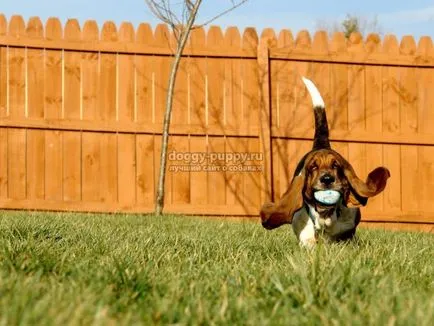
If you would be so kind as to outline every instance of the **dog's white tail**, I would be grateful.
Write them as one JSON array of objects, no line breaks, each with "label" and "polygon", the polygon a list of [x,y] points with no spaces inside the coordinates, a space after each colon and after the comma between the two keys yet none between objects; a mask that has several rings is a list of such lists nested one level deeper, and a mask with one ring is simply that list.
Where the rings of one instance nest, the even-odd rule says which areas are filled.
[{"label": "dog's white tail", "polygon": [[312,100],[313,106],[314,115],[315,123],[315,132],[313,145],[313,149],[330,148],[329,138],[329,134],[327,118],[325,109],[325,105],[324,101],[317,88],[312,81],[302,76],[302,79],[307,88]]},{"label": "dog's white tail", "polygon": [[320,93],[314,83],[310,80],[304,77],[302,77],[302,79],[304,83],[307,88],[312,100],[312,101],[314,107],[318,107],[325,108],[325,104],[323,99]]}]

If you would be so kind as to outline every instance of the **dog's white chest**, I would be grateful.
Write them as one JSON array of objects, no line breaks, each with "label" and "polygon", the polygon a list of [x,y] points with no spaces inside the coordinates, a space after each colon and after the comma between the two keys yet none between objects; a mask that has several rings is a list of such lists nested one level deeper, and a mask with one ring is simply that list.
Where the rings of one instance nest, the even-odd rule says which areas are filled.
[{"label": "dog's white chest", "polygon": [[327,237],[333,238],[348,231],[353,230],[356,226],[357,209],[347,208],[342,208],[339,219],[335,211],[331,217],[325,219],[320,217],[319,213],[312,207],[308,206],[309,207],[304,207],[294,214],[292,226],[295,233],[300,242],[304,246],[310,247],[315,243],[318,234],[322,234]]}]

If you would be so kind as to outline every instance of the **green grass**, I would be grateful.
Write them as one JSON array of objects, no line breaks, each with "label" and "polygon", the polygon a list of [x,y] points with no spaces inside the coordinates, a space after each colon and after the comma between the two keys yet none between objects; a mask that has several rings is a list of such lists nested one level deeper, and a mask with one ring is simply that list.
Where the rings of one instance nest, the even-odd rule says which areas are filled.
[{"label": "green grass", "polygon": [[283,227],[274,231],[266,231],[257,223],[169,216],[162,218],[132,215],[59,214],[0,211],[0,325],[28,324],[49,325],[81,324],[86,325],[148,325],[152,324],[209,325],[428,325],[434,324],[434,238],[432,234],[358,230],[358,240],[345,244],[322,244],[310,252],[299,247],[290,227]]}]

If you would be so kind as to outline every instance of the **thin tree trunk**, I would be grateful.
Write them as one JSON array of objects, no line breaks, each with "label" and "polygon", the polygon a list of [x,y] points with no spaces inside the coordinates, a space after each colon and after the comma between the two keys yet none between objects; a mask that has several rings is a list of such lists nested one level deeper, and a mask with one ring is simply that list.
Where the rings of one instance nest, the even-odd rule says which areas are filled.
[{"label": "thin tree trunk", "polygon": [[175,57],[171,66],[171,71],[168,84],[168,89],[166,99],[166,106],[163,127],[160,162],[160,168],[155,209],[155,213],[158,217],[161,215],[164,207],[165,187],[164,188],[167,162],[167,151],[172,108],[174,88],[179,65],[183,51],[189,36],[202,0],[197,0],[194,5],[190,14],[190,16],[186,25],[182,30],[177,46]]}]

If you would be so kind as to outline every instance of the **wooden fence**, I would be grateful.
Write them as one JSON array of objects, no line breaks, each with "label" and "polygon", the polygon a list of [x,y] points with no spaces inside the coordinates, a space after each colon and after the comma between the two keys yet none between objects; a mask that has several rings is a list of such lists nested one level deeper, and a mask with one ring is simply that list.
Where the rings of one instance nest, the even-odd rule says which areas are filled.
[{"label": "wooden fence", "polygon": [[[317,32],[312,39],[307,32],[301,32],[295,37],[286,29],[277,35],[267,28],[259,38],[254,29],[246,29],[241,35],[237,28],[229,28],[223,33],[219,27],[211,27],[206,33],[202,28],[193,31],[182,61],[175,92],[167,183],[166,211],[193,214],[255,216],[268,196],[279,197],[286,188],[296,163],[310,146],[313,133],[313,117],[309,99],[299,77],[306,75],[317,83],[326,101],[333,146],[349,159],[360,176],[364,178],[372,167],[386,165],[393,175],[385,192],[371,201],[364,211],[364,222],[371,224],[432,230],[434,223],[434,205],[431,194],[434,187],[434,51],[431,39],[422,37],[417,45],[412,37],[404,37],[400,43],[391,35],[382,40],[372,34],[365,41],[356,33],[347,41],[342,34],[335,34],[330,40],[324,32]],[[135,30],[131,24],[123,23],[119,28],[107,21],[100,30],[94,21],[88,21],[81,28],[76,20],[69,20],[63,28],[58,19],[49,19],[44,26],[38,18],[32,18],[26,24],[20,16],[13,16],[9,22],[0,15],[0,208],[116,212],[152,212],[154,205],[166,88],[174,41],[166,26],[160,25],[153,31],[148,24],[142,24]]]}]

